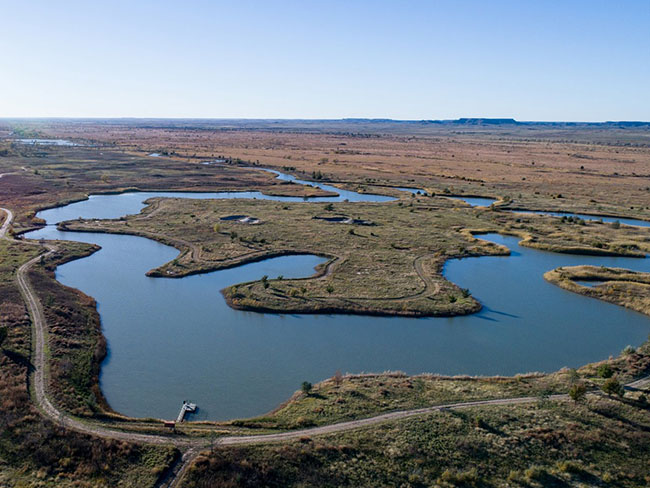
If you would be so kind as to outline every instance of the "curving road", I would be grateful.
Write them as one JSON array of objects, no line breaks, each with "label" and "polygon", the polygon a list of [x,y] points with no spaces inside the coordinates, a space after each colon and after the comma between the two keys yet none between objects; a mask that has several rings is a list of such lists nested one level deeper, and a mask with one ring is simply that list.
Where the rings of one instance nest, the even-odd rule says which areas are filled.
[{"label": "curving road", "polygon": [[[47,327],[41,304],[30,282],[28,275],[29,271],[41,258],[56,251],[55,246],[45,245],[47,251],[23,264],[17,271],[17,283],[27,306],[32,320],[34,337],[33,375],[34,395],[33,399],[36,405],[46,417],[75,431],[105,438],[142,443],[174,445],[187,450],[170,474],[159,486],[173,487],[177,485],[191,462],[201,449],[209,446],[211,441],[203,439],[182,439],[150,434],[142,434],[119,431],[103,426],[98,422],[83,422],[61,411],[49,400],[46,389],[48,370],[45,350]],[[424,415],[435,412],[481,406],[514,405],[538,402],[538,397],[515,397],[508,398],[455,403],[408,410],[390,412],[368,418],[280,433],[221,437],[216,441],[216,445],[228,446],[258,444],[293,440],[308,436],[332,434],[368,427],[382,423]],[[0,238],[11,239],[6,234],[14,216],[8,209],[0,208],[8,215],[0,229]],[[649,376],[625,385],[628,390],[642,388],[650,382]],[[566,402],[568,395],[551,395],[549,399]]]},{"label": "curving road", "polygon": [[4,208],[0,208],[0,210],[6,213],[6,217],[1,227],[0,228],[0,238],[4,238],[12,222],[14,217],[12,212],[8,209]]}]

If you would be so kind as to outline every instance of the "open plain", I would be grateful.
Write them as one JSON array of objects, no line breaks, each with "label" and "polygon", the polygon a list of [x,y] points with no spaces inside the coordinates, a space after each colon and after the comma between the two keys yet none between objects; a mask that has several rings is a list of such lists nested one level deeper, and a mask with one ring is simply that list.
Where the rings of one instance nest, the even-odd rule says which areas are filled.
[{"label": "open plain", "polygon": [[[137,235],[178,248],[179,256],[152,269],[149,274],[163,280],[230,268],[269,257],[307,253],[329,259],[307,279],[258,279],[223,289],[228,304],[239,309],[280,313],[343,313],[414,316],[473,314],[482,307],[476,297],[442,276],[446,260],[463,257],[508,254],[508,249],[479,239],[482,232],[520,237],[521,245],[549,252],[642,259],[650,250],[647,227],[520,213],[512,210],[568,212],[650,221],[650,126],[641,124],[539,124],[458,122],[332,121],[68,120],[0,121],[0,201],[13,215],[3,213],[1,326],[8,334],[2,345],[2,423],[0,484],[60,486],[167,486],[259,486],[484,485],[577,486],[581,483],[639,486],[647,482],[648,410],[644,383],[631,383],[650,374],[648,344],[634,344],[618,356],[578,368],[505,377],[447,377],[430,374],[338,372],[303,390],[266,416],[220,422],[186,422],[169,431],[159,419],[132,419],[112,410],[100,388],[101,366],[107,351],[94,298],[57,282],[57,266],[98,253],[99,247],[79,242],[32,240],[22,234],[43,225],[36,212],[96,195],[133,191],[260,191],[266,195],[296,196],[305,201],[152,199],[139,214],[108,219],[77,218],[58,225],[62,230]],[[561,268],[545,277],[565,289],[648,313],[647,274],[614,270]],[[324,202],[310,199],[331,193],[278,179],[259,168],[270,168],[311,181],[394,198],[386,202]],[[453,196],[480,196],[496,200],[490,207],[471,207]],[[20,138],[65,139],[79,145],[24,144]],[[606,281],[586,291],[572,280]],[[42,348],[31,332],[43,329]],[[228,218],[234,215],[253,217],[255,222]],[[419,194],[398,190],[404,187],[420,189]],[[228,446],[246,442],[260,446]]]}]

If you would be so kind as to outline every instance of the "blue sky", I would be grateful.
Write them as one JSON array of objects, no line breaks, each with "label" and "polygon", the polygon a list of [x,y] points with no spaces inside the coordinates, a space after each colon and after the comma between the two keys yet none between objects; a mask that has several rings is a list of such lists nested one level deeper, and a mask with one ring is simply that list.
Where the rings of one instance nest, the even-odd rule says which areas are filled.
[{"label": "blue sky", "polygon": [[0,1],[0,116],[322,118],[367,117],[406,119],[439,119],[463,117],[514,117],[520,120],[650,120],[650,0],[588,1],[452,1],[208,1]]}]

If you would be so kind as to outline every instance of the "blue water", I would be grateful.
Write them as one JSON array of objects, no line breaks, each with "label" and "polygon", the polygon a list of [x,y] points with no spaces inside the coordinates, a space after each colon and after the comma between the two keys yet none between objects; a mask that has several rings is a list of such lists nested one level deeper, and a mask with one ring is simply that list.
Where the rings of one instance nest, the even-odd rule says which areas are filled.
[{"label": "blue water", "polygon": [[[311,181],[301,180],[291,175],[274,170],[263,168],[254,168],[275,174],[279,180],[290,181],[296,184],[306,185],[337,193],[338,197],[311,197],[308,201],[318,201],[333,202],[338,201],[361,202],[383,202],[396,200],[395,198],[382,195],[360,193],[341,189],[333,186]],[[283,197],[286,199],[275,197],[267,197],[267,199],[273,199],[283,201],[303,201],[303,197]]]},{"label": "blue water", "polygon": [[480,197],[474,197],[452,196],[448,197],[449,198],[460,200],[465,202],[473,206],[479,206],[488,207],[494,203],[496,199]]},{"label": "blue water", "polygon": [[[89,257],[64,264],[57,269],[57,279],[96,298],[110,352],[101,369],[100,385],[112,408],[127,415],[174,418],[184,398],[199,404],[200,410],[194,419],[225,419],[263,414],[289,397],[304,380],[316,382],[333,375],[336,370],[355,373],[400,370],[411,373],[506,375],[531,371],[553,371],[565,366],[574,367],[619,353],[625,345],[642,343],[650,331],[650,320],[644,315],[604,302],[568,292],[543,281],[542,273],[559,266],[590,264],[650,271],[650,259],[579,256],[548,253],[518,246],[516,238],[492,234],[482,237],[507,246],[513,251],[510,257],[483,257],[449,261],[444,270],[446,278],[469,290],[485,307],[480,313],[463,317],[422,319],[339,315],[298,315],[264,314],[232,310],[225,303],[219,290],[234,283],[281,275],[288,277],[308,276],[323,259],[315,256],[286,256],[216,272],[179,279],[149,278],[144,273],[178,256],[176,249],[136,236],[63,232],[48,226],[27,236],[31,238],[62,239],[98,243],[103,249]],[[171,195],[166,193],[130,194],[99,197],[37,214],[49,222],[81,216],[87,218],[112,218],[139,210],[145,197]],[[191,198],[208,198],[218,194],[191,194]],[[356,194],[357,202],[368,196]]]},{"label": "blue water", "polygon": [[[129,192],[116,195],[91,195],[88,199],[61,207],[51,208],[38,213],[38,217],[44,219],[49,223],[53,223],[80,218],[91,219],[113,219],[126,215],[137,214],[146,206],[145,201],[153,197],[204,199],[253,199],[289,202],[305,202],[305,197],[285,197],[265,195],[258,191],[226,192],[223,192]],[[278,174],[280,179],[294,181],[298,184],[309,184],[328,191],[336,192],[338,196],[326,197],[312,197],[307,200],[313,202],[339,202],[343,201],[358,202],[383,202],[396,200],[395,198],[376,194],[363,194],[351,191],[342,190],[331,186],[305,182],[272,170],[266,170]]]}]

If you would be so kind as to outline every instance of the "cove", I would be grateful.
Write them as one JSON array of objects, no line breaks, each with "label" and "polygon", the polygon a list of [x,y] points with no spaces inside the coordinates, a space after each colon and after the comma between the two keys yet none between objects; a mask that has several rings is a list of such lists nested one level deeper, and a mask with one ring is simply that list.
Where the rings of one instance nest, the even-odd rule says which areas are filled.
[{"label": "cove", "polygon": [[[414,318],[337,315],[289,315],[246,312],[229,309],[219,292],[223,287],[264,276],[307,277],[324,258],[313,256],[284,256],[231,269],[178,279],[150,278],[144,272],[174,258],[179,251],[154,241],[134,236],[59,231],[52,225],[26,235],[30,238],[74,240],[99,244],[103,249],[88,257],[65,264],[57,268],[57,279],[64,284],[79,289],[96,299],[110,353],[102,365],[100,385],[109,403],[117,412],[136,417],[174,418],[181,400],[190,399],[201,407],[194,419],[227,419],[264,414],[288,398],[304,380],[316,382],[333,375],[336,370],[355,373],[401,370],[409,374],[428,372],[444,374],[505,375],[533,371],[553,371],[565,366],[574,367],[619,353],[626,345],[644,342],[650,330],[650,320],[640,313],[563,290],[542,280],[543,273],[558,266],[590,264],[650,271],[650,259],[558,255],[519,246],[516,238],[490,234],[480,237],[510,247],[511,257],[482,257],[448,261],[444,273],[447,278],[470,291],[485,307],[479,314],[449,318]],[[152,196],[182,196],[178,193],[106,195],[37,214],[49,223],[72,218],[110,218],[139,211],[143,200]],[[204,194],[190,193],[189,198],[213,198],[220,193]],[[357,194],[360,200],[368,195]]]}]

